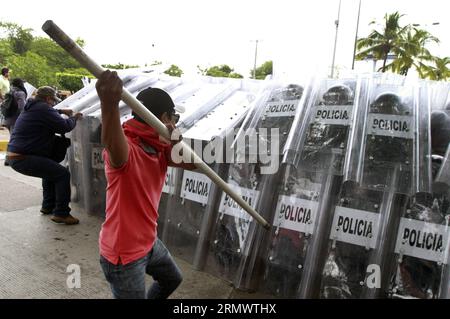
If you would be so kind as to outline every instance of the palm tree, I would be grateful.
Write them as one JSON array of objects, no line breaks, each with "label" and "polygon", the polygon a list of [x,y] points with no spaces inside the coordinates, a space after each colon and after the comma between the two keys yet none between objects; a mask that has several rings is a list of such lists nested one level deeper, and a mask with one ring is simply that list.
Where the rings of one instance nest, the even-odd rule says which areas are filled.
[{"label": "palm tree", "polygon": [[438,58],[440,57],[433,57],[434,66],[424,65],[426,64],[421,63],[419,71],[419,76],[422,78],[427,78],[438,81],[442,80],[446,80],[450,78],[450,68],[446,66],[450,64],[450,57]]},{"label": "palm tree", "polygon": [[[395,49],[399,47],[403,39],[409,28],[409,25],[402,27],[399,23],[400,18],[403,16],[396,12],[392,14],[385,14],[384,19],[384,26],[381,32],[377,30],[372,31],[367,38],[358,39],[357,46],[358,50],[364,49],[356,55],[356,60],[363,60],[369,57],[373,57],[374,60],[383,60],[383,65],[380,71],[384,72],[387,70],[386,65],[389,53],[395,53]],[[369,25],[376,24],[373,20]]]},{"label": "palm tree", "polygon": [[[439,43],[439,39],[435,37],[426,30],[416,28],[410,25],[401,26],[399,21],[402,16],[398,12],[384,15],[384,25],[382,31],[373,30],[368,37],[358,40],[357,45],[358,50],[362,50],[356,55],[356,59],[361,60],[372,57],[376,60],[383,60],[383,66],[378,70],[384,72],[388,70],[407,76],[409,70],[413,67],[418,71],[420,76],[430,77],[433,72],[441,72],[438,66],[435,68],[423,63],[425,62],[442,63],[445,61],[439,61],[437,57],[433,56],[426,46],[432,42]],[[387,61],[389,54],[394,56],[393,61],[387,65]],[[373,20],[370,25],[375,23]],[[445,74],[445,69],[442,73]]]},{"label": "palm tree", "polygon": [[390,69],[394,72],[398,73],[402,75],[407,75],[410,68],[414,66],[419,71],[423,64],[422,61],[433,61],[435,57],[430,52],[426,47],[427,44],[432,42],[439,43],[439,39],[435,37],[425,30],[416,28],[409,28],[402,38],[398,42],[398,46],[392,49],[397,57],[390,65],[386,66],[386,69]]}]

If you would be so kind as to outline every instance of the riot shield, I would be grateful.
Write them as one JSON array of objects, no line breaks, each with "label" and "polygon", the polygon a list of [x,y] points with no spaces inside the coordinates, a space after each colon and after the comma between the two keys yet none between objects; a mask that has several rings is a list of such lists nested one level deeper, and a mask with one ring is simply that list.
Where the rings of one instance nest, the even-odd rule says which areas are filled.
[{"label": "riot shield", "polygon": [[309,298],[315,294],[314,289],[317,285],[317,269],[320,262],[324,243],[323,235],[329,227],[329,204],[336,195],[346,151],[354,117],[359,104],[360,84],[356,79],[347,79],[343,80],[318,80],[305,95],[303,115],[298,117],[285,147],[282,178],[275,192],[277,198],[273,223],[274,229],[270,236],[266,254],[263,290],[273,295],[286,298]]},{"label": "riot shield", "polygon": [[[277,187],[280,171],[278,167],[280,159],[280,150],[284,147],[296,114],[301,110],[300,102],[303,92],[303,86],[293,84],[281,87],[277,84],[260,93],[260,99],[247,117],[240,129],[233,144],[233,149],[236,155],[236,162],[230,166],[227,180],[228,184],[265,218],[271,218],[273,211],[271,207],[275,201],[274,191]],[[249,216],[226,194],[222,192],[218,212],[218,217],[215,221],[212,240],[209,245],[206,266],[205,270],[232,282],[237,288],[254,290],[259,283],[261,275],[260,271],[263,260],[259,249],[266,231],[258,228],[255,221]]]},{"label": "riot shield", "polygon": [[[183,134],[195,125],[197,121],[206,116],[218,105],[236,92],[241,84],[241,81],[229,81],[230,79],[206,77],[201,77],[191,81],[184,81],[170,92],[172,98],[175,104],[183,106],[185,110],[181,115],[180,120],[177,127]],[[158,211],[159,215],[157,232],[162,237],[166,223],[174,221],[165,215],[169,210],[168,206],[171,201],[178,198],[180,192],[183,173],[183,169],[169,168],[168,175],[175,186],[170,193],[166,192],[168,187],[164,188],[161,197]]]},{"label": "riot shield", "polygon": [[426,180],[426,175],[420,174],[415,164],[426,162],[426,157],[420,155],[417,146],[424,137],[418,131],[422,124],[419,118],[417,93],[413,87],[381,82],[375,80],[370,86],[368,102],[358,117],[358,127],[352,143],[352,149],[348,163],[354,163],[345,167],[350,171],[343,174],[347,179],[343,184],[334,210],[327,255],[322,274],[320,298],[367,298],[386,297],[388,293],[389,279],[388,273],[393,254],[396,231],[400,221],[401,214],[407,203],[407,195],[412,195],[419,187],[429,191],[429,184]]},{"label": "riot shield", "polygon": [[269,244],[266,255],[263,287],[264,291],[273,295],[284,298],[294,298],[299,296],[300,285],[304,276],[307,265],[307,255],[312,253],[311,248],[313,243],[320,244],[319,240],[315,238],[320,236],[320,226],[325,222],[317,220],[327,215],[320,213],[326,209],[319,204],[328,202],[328,198],[324,198],[324,194],[332,196],[334,192],[333,185],[333,176],[329,174],[301,171],[297,170],[294,165],[284,165],[283,173],[276,203],[273,225],[274,229],[270,235]]},{"label": "riot shield", "polygon": [[[194,81],[193,85],[198,87],[198,90],[176,103],[184,106],[185,112],[180,114],[180,119],[178,125],[177,125],[183,132],[191,127],[200,119],[206,115],[215,107],[220,103],[225,100],[241,87],[241,81],[236,79],[215,78],[205,77],[200,80],[201,82],[197,84]],[[176,94],[175,99],[179,99],[179,97]]]},{"label": "riot shield", "polygon": [[[163,229],[161,238],[174,255],[194,264],[194,268],[201,269],[204,263],[203,258],[205,241],[209,240],[211,222],[215,217],[218,201],[218,188],[208,177],[200,172],[177,169],[179,173],[175,182],[176,195],[171,197],[164,208],[160,204],[160,209],[165,210],[165,225]],[[193,126],[183,134],[183,140],[190,144],[197,154],[202,155],[203,160],[221,177],[225,178],[229,166],[224,162],[223,151],[225,141],[234,138],[234,129],[242,120],[249,109],[256,92],[257,86],[251,88],[241,87],[230,95],[219,101],[215,100],[216,106],[202,118],[197,120]],[[207,156],[208,150],[215,154]]]},{"label": "riot shield", "polygon": [[[450,119],[445,112],[435,106],[439,104],[445,107],[444,103],[436,103],[436,99],[432,95],[431,102],[435,110],[431,115],[431,148],[433,159],[433,168],[427,168],[434,177],[432,192],[418,192],[411,198],[406,211],[402,217],[398,232],[395,249],[396,261],[392,270],[391,288],[390,293],[393,298],[418,298],[425,299],[448,298],[448,286],[449,276],[448,272],[450,197],[450,169],[448,162],[450,137],[446,136],[450,129]],[[447,154],[442,151],[443,147],[447,147]],[[420,109],[424,113],[424,107]]]},{"label": "riot shield", "polygon": [[401,219],[395,249],[397,258],[392,283],[391,293],[393,298],[410,298],[435,299],[444,294],[445,280],[445,272],[448,263],[449,217],[449,195],[448,190],[446,194],[423,194],[414,196],[409,204],[406,212]]},{"label": "riot shield", "polygon": [[[357,90],[357,81],[354,79],[343,80],[338,81],[334,80],[325,80],[317,86],[312,94],[310,101],[313,104],[309,106],[307,117],[307,122],[303,141],[298,160],[299,169],[311,171],[315,172],[320,171],[328,171],[332,165],[332,173],[338,175],[342,172],[344,160],[349,139],[351,125],[357,112],[355,105]],[[333,156],[334,162],[330,161]]]},{"label": "riot shield", "polygon": [[383,191],[390,185],[388,171],[392,171],[394,166],[399,165],[399,184],[395,186],[397,192],[405,194],[412,194],[414,181],[413,156],[416,126],[415,117],[416,113],[413,87],[406,87],[374,83],[371,92],[370,104],[365,123],[364,132],[363,156],[360,160],[358,167],[362,173],[360,182],[362,186],[371,189]]},{"label": "riot shield", "polygon": [[[442,214],[445,216],[447,230],[446,228],[447,237],[450,232],[449,226],[450,224],[450,143],[439,171],[437,175],[435,180],[434,187],[435,194],[439,194],[441,205],[440,205]],[[450,299],[450,238],[447,241],[447,248],[443,248],[447,253],[446,263],[444,266],[444,272],[442,277],[441,284],[440,298],[445,299]]]}]

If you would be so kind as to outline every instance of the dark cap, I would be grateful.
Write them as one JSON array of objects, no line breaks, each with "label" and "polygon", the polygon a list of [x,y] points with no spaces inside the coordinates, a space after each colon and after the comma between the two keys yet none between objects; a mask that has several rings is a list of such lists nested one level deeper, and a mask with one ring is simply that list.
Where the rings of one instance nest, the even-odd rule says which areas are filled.
[{"label": "dark cap", "polygon": [[169,94],[163,90],[158,88],[147,88],[142,91],[138,94],[136,98],[150,111],[158,118],[165,112],[172,113],[176,111],[181,113],[184,112],[184,107],[176,106],[173,101]]},{"label": "dark cap", "polygon": [[56,101],[58,103],[62,100],[59,98],[58,97],[56,93],[56,90],[49,86],[41,86],[43,87],[39,87],[36,94],[37,97],[42,98],[50,97]]}]

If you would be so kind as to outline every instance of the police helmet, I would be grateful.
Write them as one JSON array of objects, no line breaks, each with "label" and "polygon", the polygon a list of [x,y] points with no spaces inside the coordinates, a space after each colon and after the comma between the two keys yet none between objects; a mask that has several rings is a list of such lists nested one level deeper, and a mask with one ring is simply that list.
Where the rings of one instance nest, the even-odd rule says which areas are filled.
[{"label": "police helmet", "polygon": [[409,114],[410,110],[402,101],[401,97],[395,93],[389,92],[386,92],[379,94],[371,105],[371,112],[375,113],[379,113],[399,115],[405,115]]},{"label": "police helmet", "polygon": [[347,105],[352,103],[354,95],[352,90],[347,86],[345,85],[335,85],[337,86],[333,86],[326,91],[323,96],[323,103],[326,105]]},{"label": "police helmet", "polygon": [[296,99],[300,99],[303,93],[304,89],[302,86],[295,84],[290,84],[287,86],[288,92],[288,96],[289,94],[291,98]]},{"label": "police helmet", "polygon": [[281,88],[278,89],[273,92],[271,97],[269,101],[271,102],[283,100],[296,100],[301,98],[303,91],[303,87],[300,86],[296,84],[289,84],[288,86]]}]

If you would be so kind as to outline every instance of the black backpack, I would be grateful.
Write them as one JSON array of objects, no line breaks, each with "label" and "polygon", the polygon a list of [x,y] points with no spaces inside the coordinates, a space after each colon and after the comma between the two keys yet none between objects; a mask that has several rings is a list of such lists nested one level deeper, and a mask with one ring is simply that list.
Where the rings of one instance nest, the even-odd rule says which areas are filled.
[{"label": "black backpack", "polygon": [[18,109],[18,105],[16,100],[12,91],[11,91],[7,93],[6,93],[3,101],[0,106],[0,109],[1,113],[5,118],[13,116],[17,113]]}]

